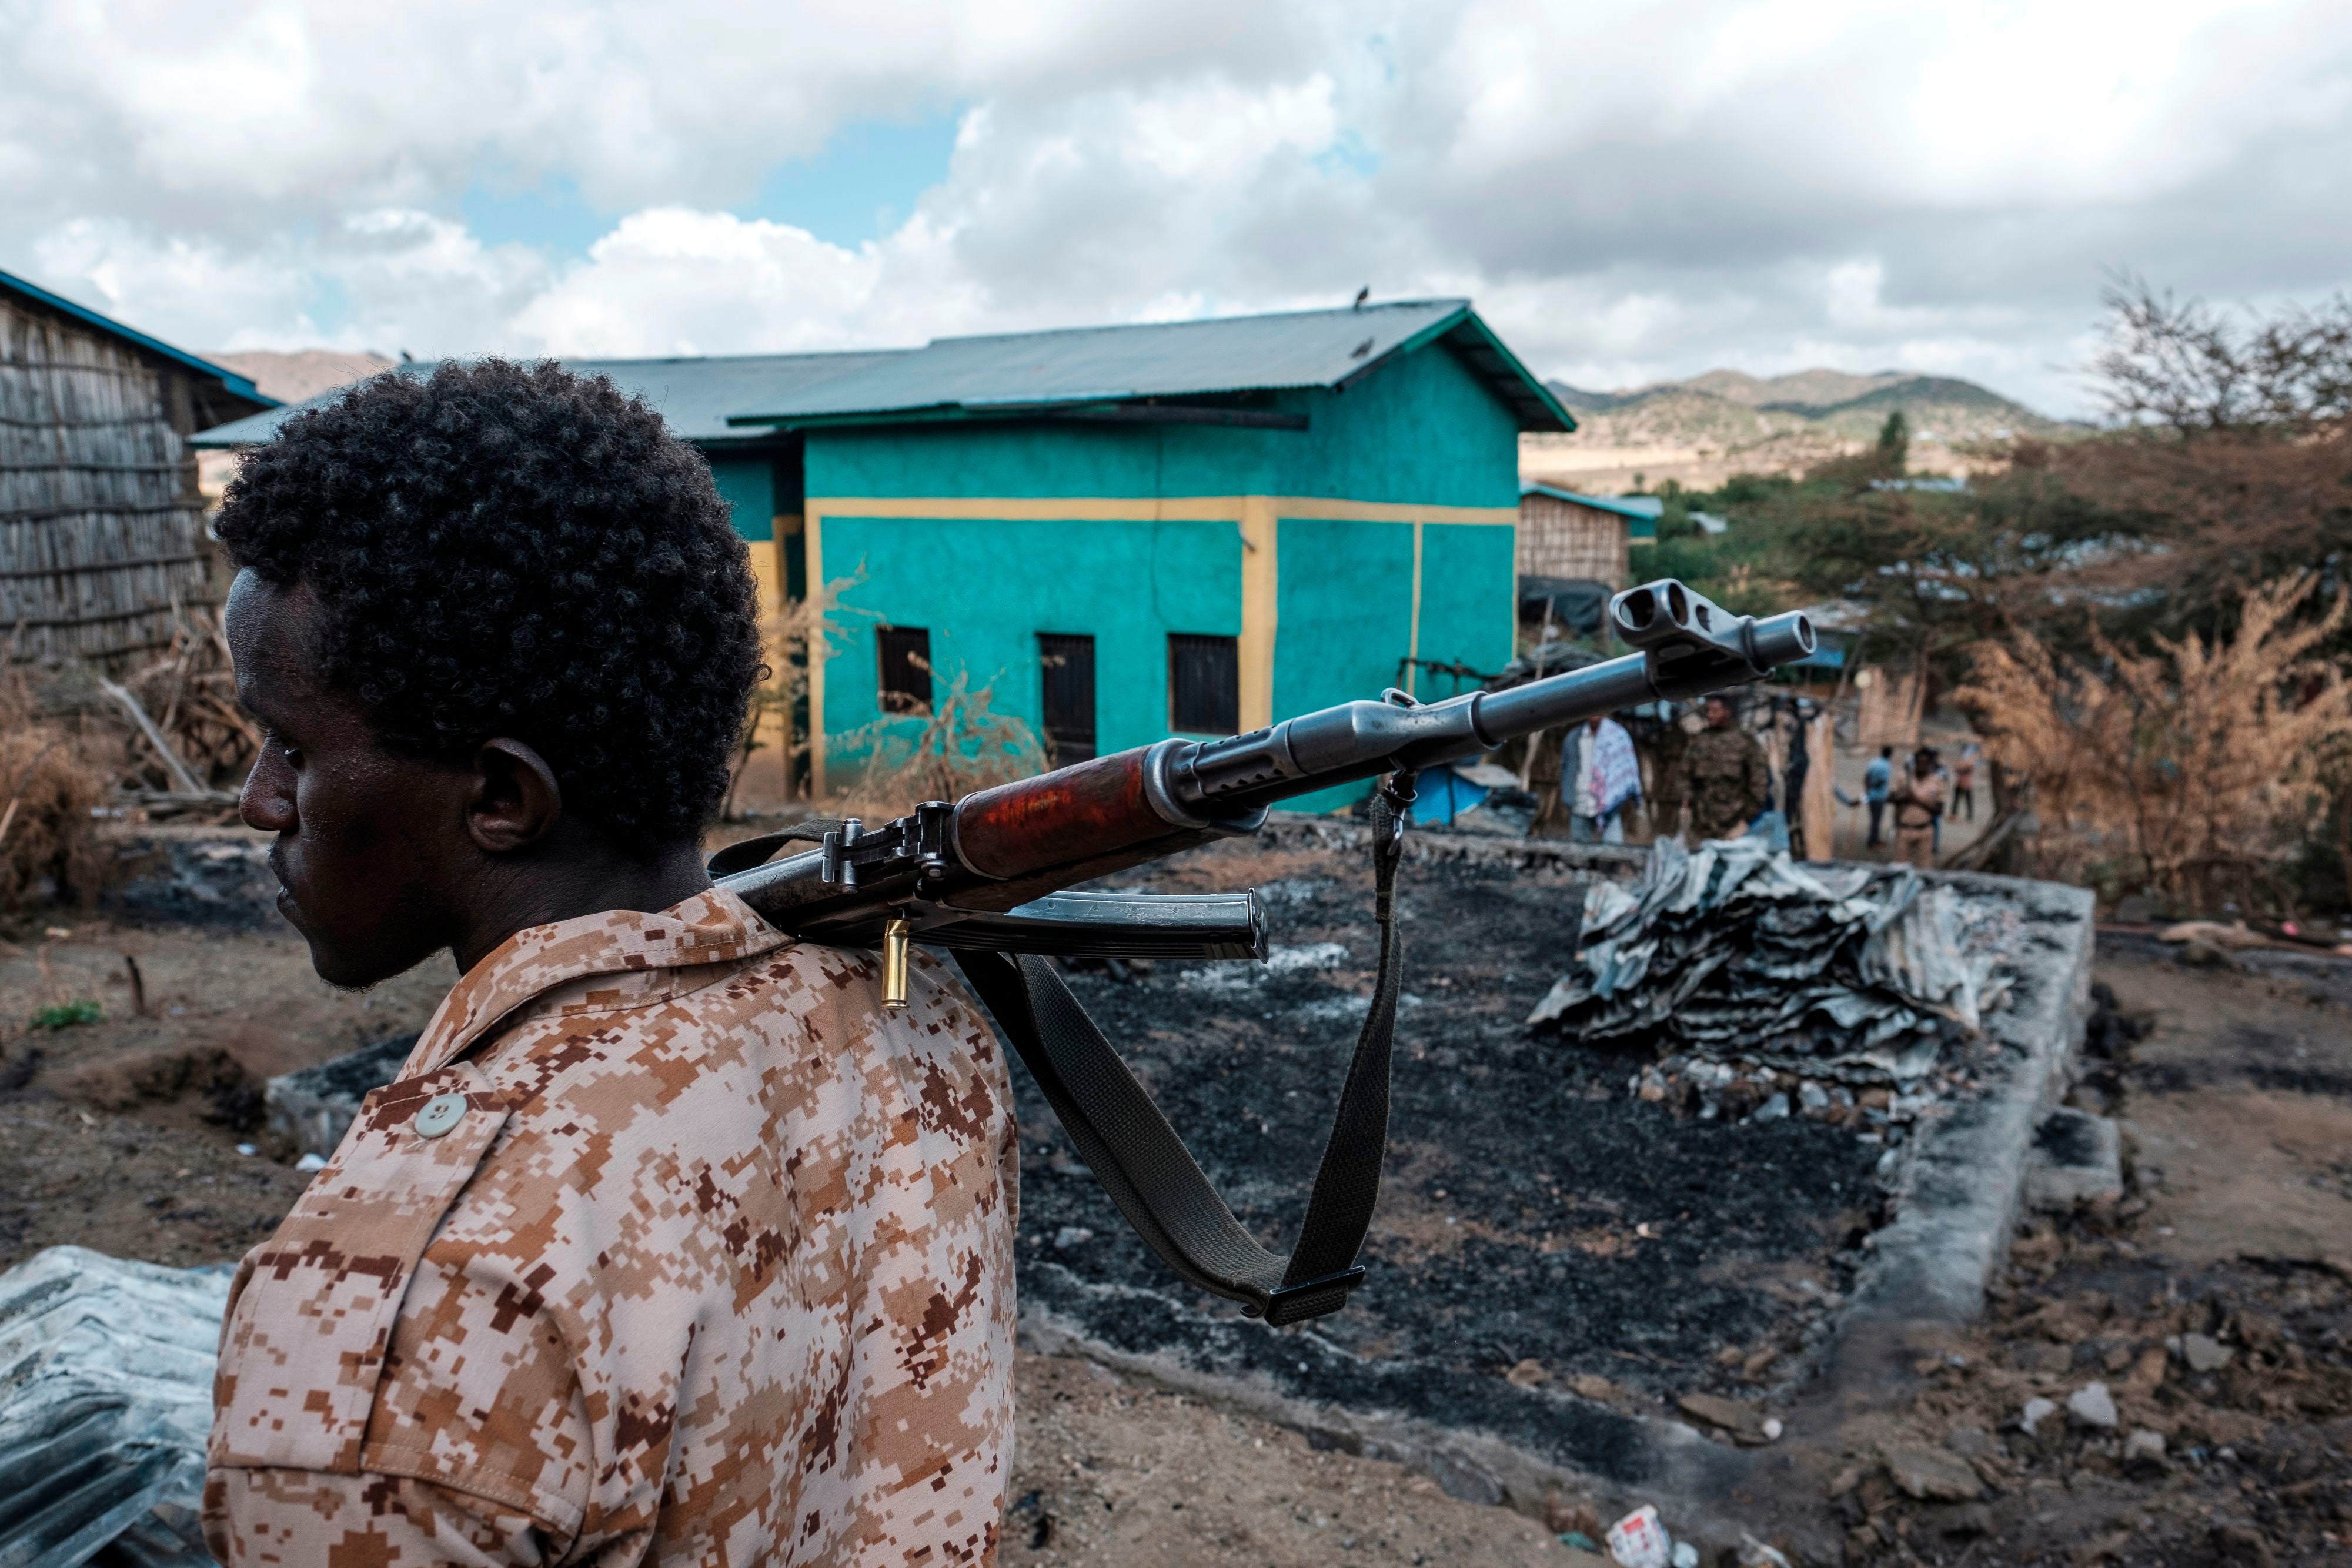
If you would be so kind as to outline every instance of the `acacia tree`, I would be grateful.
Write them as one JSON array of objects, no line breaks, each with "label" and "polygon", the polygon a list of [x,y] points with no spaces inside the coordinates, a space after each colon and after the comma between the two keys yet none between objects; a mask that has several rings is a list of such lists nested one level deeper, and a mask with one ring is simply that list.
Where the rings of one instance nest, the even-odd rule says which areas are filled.
[{"label": "acacia tree", "polygon": [[2339,294],[2318,307],[2289,308],[2267,319],[2243,320],[2194,299],[2180,301],[2126,274],[2102,295],[2109,315],[2109,342],[2095,362],[2106,411],[2120,426],[2160,429],[2180,437],[2258,431],[2301,434],[2352,414],[2352,300]]},{"label": "acacia tree", "polygon": [[[1822,466],[1799,484],[1760,493],[1739,514],[1780,540],[1790,591],[1806,598],[1847,600],[1864,610],[1864,656],[1905,658],[1946,679],[1961,673],[1971,643],[2017,628],[2071,653],[2089,655],[2094,631],[2126,648],[2148,650],[2156,638],[2227,632],[2253,586],[2315,566],[2326,593],[2339,584],[2352,543],[2352,300],[2250,320],[2158,293],[2126,278],[2107,292],[2109,344],[2095,364],[2111,427],[2078,439],[2009,443],[2002,465],[1957,495],[1885,486],[1890,449],[1899,470],[1903,431],[1884,431],[1877,447]],[[2350,628],[2338,632],[2336,652],[2347,652]]]},{"label": "acacia tree", "polygon": [[2227,630],[2253,586],[2284,574],[2315,567],[2326,590],[2338,585],[2352,537],[2352,301],[2342,297],[2260,319],[2225,313],[2126,278],[2107,292],[2110,344],[2095,363],[2113,432],[2051,453],[2047,468],[2068,490],[2107,514],[2133,546],[2084,558],[2074,575],[2082,591],[2104,605],[2106,629],[2127,641]]}]

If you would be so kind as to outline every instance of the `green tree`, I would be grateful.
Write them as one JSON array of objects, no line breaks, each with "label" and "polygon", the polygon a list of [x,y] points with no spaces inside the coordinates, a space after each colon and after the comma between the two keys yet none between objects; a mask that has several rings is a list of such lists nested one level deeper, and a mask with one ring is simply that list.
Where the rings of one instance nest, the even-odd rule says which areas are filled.
[{"label": "green tree", "polygon": [[1876,441],[1876,456],[1889,476],[1898,476],[1906,471],[1910,432],[1906,413],[1898,407],[1890,413],[1882,426]]}]

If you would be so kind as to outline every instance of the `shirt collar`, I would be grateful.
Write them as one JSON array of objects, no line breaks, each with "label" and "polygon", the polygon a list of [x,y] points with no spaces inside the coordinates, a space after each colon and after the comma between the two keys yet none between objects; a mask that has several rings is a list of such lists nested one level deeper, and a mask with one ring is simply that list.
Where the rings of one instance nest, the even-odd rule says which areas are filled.
[{"label": "shirt collar", "polygon": [[622,910],[604,912],[519,930],[474,966],[442,1000],[400,1073],[403,1079],[437,1071],[515,1012],[551,990],[583,977],[633,971],[685,969],[751,957],[785,945],[790,938],[768,925],[735,895],[716,886],[656,914]]}]

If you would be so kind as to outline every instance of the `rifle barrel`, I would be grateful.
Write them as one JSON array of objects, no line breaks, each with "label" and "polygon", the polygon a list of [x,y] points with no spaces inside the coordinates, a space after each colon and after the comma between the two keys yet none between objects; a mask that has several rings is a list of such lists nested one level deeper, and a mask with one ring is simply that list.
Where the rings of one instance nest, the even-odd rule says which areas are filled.
[{"label": "rifle barrel", "polygon": [[1776,665],[1806,656],[1815,644],[1810,621],[1800,612],[1759,621],[1727,615],[1673,583],[1673,609],[1664,591],[1633,590],[1617,601],[1621,630],[1643,651],[1496,692],[1476,692],[1431,704],[1360,700],[1295,717],[1264,730],[1203,744],[1166,758],[1167,793],[1183,809],[1211,815],[1236,814],[1400,768],[1423,768],[1495,750],[1510,740],[1653,700],[1685,698],[1761,678]]}]

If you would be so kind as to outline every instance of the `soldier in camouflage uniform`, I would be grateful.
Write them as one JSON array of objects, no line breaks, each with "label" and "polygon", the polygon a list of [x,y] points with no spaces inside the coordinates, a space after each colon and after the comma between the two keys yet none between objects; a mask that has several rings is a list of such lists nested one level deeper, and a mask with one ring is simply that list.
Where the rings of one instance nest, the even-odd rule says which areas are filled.
[{"label": "soldier in camouflage uniform", "polygon": [[1010,1447],[1015,1133],[1003,1059],[962,989],[918,954],[905,1012],[883,1012],[874,957],[793,944],[701,873],[698,831],[720,800],[760,654],[746,553],[700,460],[609,384],[492,362],[370,383],[249,456],[217,527],[239,570],[227,612],[241,699],[268,728],[241,806],[249,824],[274,833],[282,905],[328,979],[364,986],[449,946],[463,973],[391,1085],[376,1092],[278,1231],[243,1261],[224,1328],[205,1511],[209,1544],[223,1564],[621,1563],[941,1564],[992,1562]]},{"label": "soldier in camouflage uniform", "polygon": [[1721,696],[1708,696],[1704,708],[1706,727],[1689,740],[1682,759],[1683,791],[1693,841],[1739,836],[1763,808],[1769,793],[1769,769],[1762,750],[1754,738],[1735,727],[1732,706]]}]

